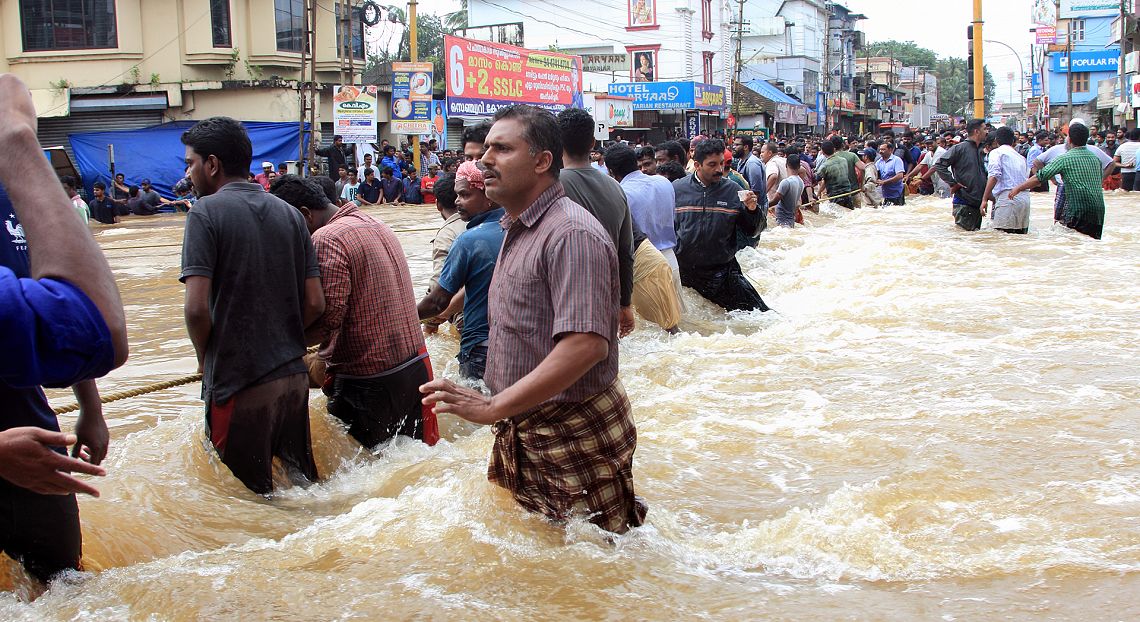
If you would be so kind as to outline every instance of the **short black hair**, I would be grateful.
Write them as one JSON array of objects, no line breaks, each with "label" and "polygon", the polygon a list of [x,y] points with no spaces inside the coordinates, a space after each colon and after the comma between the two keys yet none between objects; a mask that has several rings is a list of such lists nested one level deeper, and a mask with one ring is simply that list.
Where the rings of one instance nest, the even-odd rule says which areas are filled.
[{"label": "short black hair", "polygon": [[698,143],[694,150],[694,160],[697,164],[701,164],[709,157],[715,154],[719,154],[723,157],[725,146],[723,141],[719,139],[707,139]]},{"label": "short black hair", "polygon": [[322,211],[331,207],[325,192],[321,186],[311,179],[304,178],[291,174],[287,174],[277,178],[271,183],[270,192],[295,208],[306,208],[312,211]]},{"label": "short black hair", "polygon": [[821,144],[821,149],[825,156],[832,156],[835,152],[835,145],[830,141],[826,140]]},{"label": "short black hair", "polygon": [[682,136],[674,140],[683,148],[686,155],[690,147],[690,138]]},{"label": "short black hair", "polygon": [[364,173],[364,177],[368,177],[370,175],[374,175],[376,171],[372,168],[365,168]]},{"label": "short black hair", "polygon": [[1136,128],[1131,130],[1127,132],[1127,139],[1133,141],[1140,141],[1140,128]]},{"label": "short black hair", "polygon": [[337,203],[338,198],[334,182],[328,176],[318,175],[308,178],[315,181],[322,189],[329,202],[334,205]]},{"label": "short black hair", "polygon": [[564,150],[567,155],[580,157],[589,153],[595,144],[594,132],[595,122],[591,114],[584,109],[576,108],[569,108],[558,113],[558,123]]},{"label": "short black hair", "polygon": [[462,144],[472,143],[476,143],[480,145],[484,144],[491,127],[491,122],[485,121],[475,125],[465,127],[462,133]]},{"label": "short black hair", "polygon": [[687,148],[677,141],[666,141],[654,147],[655,153],[658,151],[665,151],[670,158],[676,158],[681,164],[683,168],[687,163],[688,158],[687,153]]},{"label": "short black hair", "polygon": [[638,169],[637,157],[633,149],[622,143],[617,143],[607,148],[604,155],[607,168],[617,176],[623,177]]},{"label": "short black hair", "polygon": [[456,206],[457,194],[455,190],[455,175],[451,174],[444,174],[437,179],[433,187],[433,191],[438,205],[449,211],[456,211]]},{"label": "short black hair", "polygon": [[103,182],[99,181],[95,181],[93,185],[93,189],[95,189],[106,190],[106,186]]},{"label": "short black hair", "polygon": [[67,175],[60,177],[60,181],[63,186],[78,189],[78,183],[75,177],[70,175]]},{"label": "short black hair", "polygon": [[1070,124],[1069,129],[1069,139],[1073,147],[1081,147],[1086,145],[1090,134],[1089,128],[1081,124]]},{"label": "short black hair", "polygon": [[396,149],[394,145],[389,144],[384,147],[384,151],[386,154],[389,149],[390,149],[394,152]]},{"label": "short black hair", "polygon": [[133,185],[128,187],[128,195],[131,197],[137,197],[139,193],[139,187]]},{"label": "short black hair", "polygon": [[365,153],[363,156],[364,159],[371,158],[375,157],[374,156],[373,153]]},{"label": "short black hair", "polygon": [[346,164],[341,164],[337,166],[337,170],[340,171],[338,170],[344,169],[347,173],[348,167]]},{"label": "short black hair", "polygon": [[[830,141],[836,150],[841,150],[845,149],[846,145],[846,141],[839,135],[835,135],[831,137]],[[910,136],[913,137],[913,135]]]},{"label": "short black hair", "polygon": [[800,157],[797,153],[792,153],[787,156],[786,163],[787,168],[791,170],[799,169],[800,165]]},{"label": "short black hair", "polygon": [[337,134],[333,136],[333,141],[341,140],[343,139],[342,135]]},{"label": "short black hair", "polygon": [[658,165],[656,169],[656,173],[671,181],[685,177],[686,173],[685,168],[678,162],[671,161]]},{"label": "short black hair", "polygon": [[349,167],[346,172],[350,175],[356,175],[358,172],[356,168],[354,167]]},{"label": "short black hair", "polygon": [[734,136],[734,140],[738,139],[741,140],[743,146],[745,146],[750,152],[753,148],[754,144],[754,140],[752,136],[747,134],[738,134]]},{"label": "short black hair", "polygon": [[654,147],[650,146],[644,146],[635,150],[636,156],[638,160],[646,158],[653,159],[655,158],[655,151]]},{"label": "short black hair", "polygon": [[[563,165],[563,147],[559,122],[552,113],[537,107],[523,104],[516,104],[499,109],[494,118],[496,122],[501,120],[512,119],[520,121],[524,126],[523,137],[529,146],[532,154],[536,155],[544,151],[549,151],[552,155],[552,161],[548,173],[557,179]],[[592,139],[592,124],[590,138]]]},{"label": "short black hair", "polygon": [[381,175],[385,174],[385,173],[390,175],[394,174],[394,171],[392,167],[388,166],[384,166],[381,170]]},{"label": "short black hair", "polygon": [[993,132],[992,137],[1001,145],[1012,145],[1015,139],[1014,131],[1008,127],[1003,126]]},{"label": "short black hair", "polygon": [[966,130],[968,134],[972,133],[986,124],[985,119],[972,119],[966,123]]},{"label": "short black hair", "polygon": [[181,142],[204,159],[213,156],[217,158],[225,174],[229,176],[248,176],[252,157],[252,145],[244,126],[238,121],[229,117],[217,116],[200,121],[181,135]]}]

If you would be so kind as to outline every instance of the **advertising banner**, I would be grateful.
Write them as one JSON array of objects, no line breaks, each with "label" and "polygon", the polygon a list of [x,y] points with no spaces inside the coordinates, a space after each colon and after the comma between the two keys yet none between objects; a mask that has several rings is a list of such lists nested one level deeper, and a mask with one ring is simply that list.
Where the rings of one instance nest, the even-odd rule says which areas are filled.
[{"label": "advertising banner", "polygon": [[1054,0],[1033,0],[1031,7],[1031,23],[1038,27],[1038,32],[1042,26],[1051,27],[1055,30],[1057,14]]},{"label": "advertising banner", "polygon": [[498,43],[445,36],[445,46],[447,65],[446,87],[448,116],[492,116],[499,108],[515,104],[530,104],[558,113],[566,108],[583,108],[582,92],[581,59],[577,56],[541,51],[536,51]]},{"label": "advertising banner", "polygon": [[422,135],[431,133],[433,128],[432,94],[433,88],[433,65],[429,62],[416,63],[402,62],[393,62],[392,66],[393,70],[392,97],[392,115],[391,128],[393,133]]},{"label": "advertising banner", "polygon": [[732,136],[748,136],[752,137],[755,145],[759,145],[768,141],[772,131],[768,128],[754,128],[752,129],[738,129],[732,132]]},{"label": "advertising banner", "polygon": [[622,127],[633,127],[633,100],[625,98],[598,98],[596,105],[598,114],[594,117],[609,127],[621,128]]},{"label": "advertising banner", "polygon": [[616,53],[614,54],[581,54],[583,65],[583,71],[587,72],[606,73],[618,72],[624,74],[629,66],[629,56],[625,53]]},{"label": "advertising banner", "polygon": [[1085,17],[1115,17],[1120,15],[1120,0],[1061,0],[1060,9],[1060,18]]},{"label": "advertising banner", "polygon": [[1033,73],[1031,77],[1031,95],[1035,97],[1040,96],[1042,92],[1041,74],[1037,73]]},{"label": "advertising banner", "polygon": [[377,87],[373,85],[369,86],[338,85],[333,87],[333,101],[334,133],[342,136],[346,144],[377,142]]},{"label": "advertising banner", "polygon": [[609,84],[608,94],[632,98],[634,110],[689,110],[698,109],[722,112],[726,109],[724,87],[693,82],[630,82]]},{"label": "advertising banner", "polygon": [[807,110],[806,106],[777,102],[774,117],[776,122],[789,124],[802,125],[807,124]]},{"label": "advertising banner", "polygon": [[1051,45],[1056,43],[1056,26],[1036,26],[1036,44],[1040,45],[1047,44]]},{"label": "advertising banner", "polygon": [[[1105,51],[1071,52],[1071,64],[1073,72],[1119,72],[1119,50],[1103,50]],[[1068,72],[1070,63],[1069,54],[1054,54],[1052,71],[1063,73]]]}]

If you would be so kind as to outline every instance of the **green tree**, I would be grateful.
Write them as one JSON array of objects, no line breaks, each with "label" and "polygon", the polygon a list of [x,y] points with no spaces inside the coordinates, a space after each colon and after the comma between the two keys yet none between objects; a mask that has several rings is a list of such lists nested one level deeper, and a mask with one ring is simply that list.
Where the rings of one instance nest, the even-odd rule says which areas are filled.
[{"label": "green tree", "polygon": [[[939,94],[938,111],[946,114],[973,117],[973,109],[968,86],[966,61],[960,57],[939,60],[936,67],[936,74],[939,80]],[[984,68],[985,96],[985,105],[987,117],[992,111],[996,85],[988,68]]]},{"label": "green tree", "polygon": [[[417,49],[419,62],[432,62],[436,88],[442,88],[445,76],[444,59],[444,36],[447,32],[440,17],[436,15],[419,13],[417,17]],[[367,62],[368,68],[390,62],[410,60],[410,33],[406,27],[402,33],[395,54],[385,49],[369,56]],[[406,23],[407,19],[404,11],[396,6],[388,8],[396,17],[399,23]]]},{"label": "green tree", "polygon": [[442,23],[449,33],[468,28],[468,0],[461,0],[461,5],[459,10],[445,15]]},{"label": "green tree", "polygon": [[934,68],[937,60],[937,54],[929,49],[921,47],[912,41],[901,42],[894,40],[870,43],[864,49],[859,51],[859,56],[864,57],[884,56],[891,57],[908,67],[927,67]]}]

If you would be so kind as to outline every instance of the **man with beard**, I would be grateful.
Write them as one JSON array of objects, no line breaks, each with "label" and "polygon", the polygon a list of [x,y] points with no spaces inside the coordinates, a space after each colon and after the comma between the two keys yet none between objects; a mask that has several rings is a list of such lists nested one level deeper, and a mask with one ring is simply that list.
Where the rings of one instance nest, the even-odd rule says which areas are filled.
[{"label": "man with beard", "polygon": [[733,154],[740,162],[738,170],[752,189],[766,188],[765,164],[753,154],[754,141],[752,135],[740,134],[733,138]]},{"label": "man with beard", "polygon": [[581,517],[608,531],[620,533],[643,523],[647,507],[634,493],[632,467],[637,434],[628,399],[618,376],[618,326],[619,292],[617,256],[609,235],[594,216],[567,198],[559,180],[563,149],[558,121],[549,113],[533,106],[516,105],[499,109],[488,137],[483,158],[488,198],[506,209],[502,225],[507,230],[491,284],[488,311],[494,321],[490,326],[486,380],[491,397],[440,379],[422,386],[426,404],[434,404],[437,413],[450,413],[472,422],[495,426],[496,436],[488,478],[509,491],[521,506],[560,522]]},{"label": "man with beard", "polygon": [[[694,288],[704,297],[728,310],[768,310],[768,306],[743,275],[735,256],[738,249],[737,231],[750,238],[759,235],[766,225],[766,214],[758,208],[757,194],[752,191],[740,191],[738,186],[724,178],[724,143],[717,138],[700,142],[694,152],[695,172],[673,182],[676,200],[674,215],[677,237],[676,254],[683,286]],[[737,193],[744,193],[746,198],[742,201]]]}]

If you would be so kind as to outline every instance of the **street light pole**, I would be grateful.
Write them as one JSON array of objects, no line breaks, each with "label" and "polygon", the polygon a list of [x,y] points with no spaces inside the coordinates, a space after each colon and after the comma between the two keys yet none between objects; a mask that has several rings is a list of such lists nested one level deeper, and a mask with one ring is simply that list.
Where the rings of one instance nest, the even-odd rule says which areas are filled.
[{"label": "street light pole", "polygon": [[[418,62],[417,22],[417,0],[408,0],[409,42],[410,62]],[[413,165],[421,177],[424,173],[421,164],[420,137],[413,134],[411,139],[413,150]]]},{"label": "street light pole", "polygon": [[982,0],[974,0],[973,7],[973,33],[974,77],[973,110],[975,119],[985,119],[985,91],[984,76]]}]

